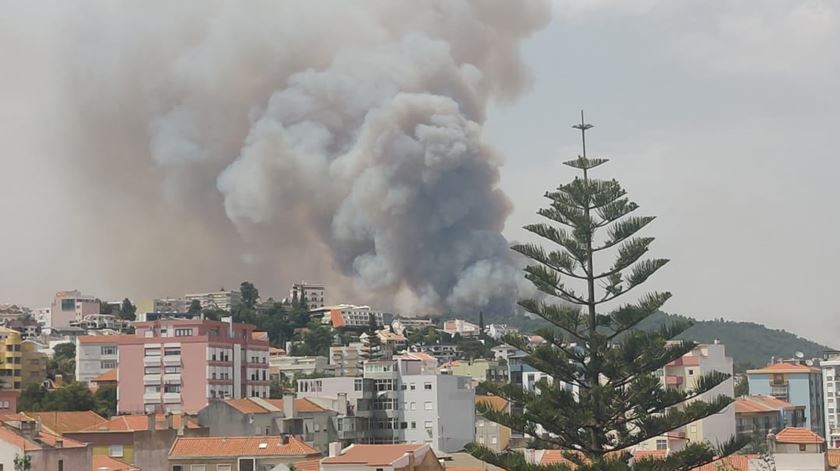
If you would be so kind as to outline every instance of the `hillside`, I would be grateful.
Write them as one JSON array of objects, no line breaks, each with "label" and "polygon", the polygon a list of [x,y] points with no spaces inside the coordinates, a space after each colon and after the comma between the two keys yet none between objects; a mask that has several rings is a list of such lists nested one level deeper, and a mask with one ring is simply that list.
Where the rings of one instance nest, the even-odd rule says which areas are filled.
[{"label": "hillside", "polygon": [[[679,337],[703,343],[710,343],[717,339],[726,346],[727,354],[734,358],[736,371],[742,371],[746,369],[766,365],[772,357],[792,358],[797,351],[804,353],[805,358],[821,357],[823,352],[831,348],[782,330],[770,329],[758,323],[729,321],[722,319],[706,321],[692,320],[696,323]],[[505,323],[518,327],[526,333],[545,323],[541,320],[529,318],[523,315],[511,316],[501,316],[485,315],[485,323]],[[663,313],[657,313],[641,324],[640,329],[655,329],[672,319],[692,319],[687,317]],[[460,316],[472,322],[478,322],[478,314]],[[455,316],[444,316],[451,319]]]}]

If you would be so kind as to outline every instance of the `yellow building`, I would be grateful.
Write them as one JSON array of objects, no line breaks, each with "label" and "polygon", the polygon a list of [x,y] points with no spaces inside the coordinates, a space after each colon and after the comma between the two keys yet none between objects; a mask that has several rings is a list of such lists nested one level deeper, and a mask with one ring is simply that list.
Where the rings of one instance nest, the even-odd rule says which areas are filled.
[{"label": "yellow building", "polygon": [[25,389],[28,386],[32,384],[39,384],[45,382],[47,368],[48,356],[44,353],[38,351],[38,344],[32,341],[27,340],[22,342],[21,349],[21,387]]},{"label": "yellow building", "polygon": [[22,341],[20,333],[12,329],[0,326],[0,355],[2,355],[2,365],[0,365],[0,383],[4,389],[21,389],[22,383]]}]

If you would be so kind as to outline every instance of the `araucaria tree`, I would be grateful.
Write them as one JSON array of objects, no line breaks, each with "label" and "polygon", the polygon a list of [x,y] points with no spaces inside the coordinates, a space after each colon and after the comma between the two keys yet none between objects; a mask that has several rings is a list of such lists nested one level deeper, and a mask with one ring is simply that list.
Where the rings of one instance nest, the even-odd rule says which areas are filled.
[{"label": "araucaria tree", "polygon": [[[718,444],[688,443],[682,451],[670,453],[666,459],[633,461],[630,451],[637,445],[724,410],[733,399],[709,392],[729,377],[716,371],[700,378],[691,389],[665,388],[655,373],[697,346],[689,341],[669,341],[691,326],[686,323],[673,323],[653,332],[637,329],[638,324],[659,310],[672,294],[665,292],[650,292],[633,301],[624,299],[669,261],[665,259],[645,258],[654,238],[638,234],[655,218],[635,215],[638,205],[630,201],[617,181],[593,179],[592,172],[608,160],[586,157],[585,131],[593,126],[583,123],[575,126],[583,134],[583,155],[564,164],[581,173],[574,180],[546,194],[551,206],[538,212],[548,222],[525,226],[526,230],[550,242],[548,249],[537,244],[519,244],[512,248],[532,261],[524,273],[542,294],[540,298],[520,300],[522,308],[547,320],[552,325],[537,332],[547,342],[531,347],[520,337],[509,337],[507,341],[527,353],[524,362],[551,377],[538,382],[533,391],[514,384],[486,384],[488,390],[507,399],[518,413],[510,414],[479,403],[477,409],[485,418],[531,436],[536,447],[563,449],[568,463],[542,467],[528,462],[520,452],[495,453],[475,443],[468,448],[474,456],[512,471],[545,469],[608,470],[689,470],[732,453],[742,445],[734,439]],[[704,393],[711,398],[707,401],[699,400]]]}]

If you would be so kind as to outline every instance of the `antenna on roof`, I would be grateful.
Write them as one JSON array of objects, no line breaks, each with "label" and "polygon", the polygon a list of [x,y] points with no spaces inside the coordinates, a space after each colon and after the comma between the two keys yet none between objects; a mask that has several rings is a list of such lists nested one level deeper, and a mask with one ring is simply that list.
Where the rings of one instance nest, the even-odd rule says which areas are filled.
[{"label": "antenna on roof", "polygon": [[794,353],[794,356],[798,359],[803,359],[805,356],[803,352],[799,351],[798,351]]}]

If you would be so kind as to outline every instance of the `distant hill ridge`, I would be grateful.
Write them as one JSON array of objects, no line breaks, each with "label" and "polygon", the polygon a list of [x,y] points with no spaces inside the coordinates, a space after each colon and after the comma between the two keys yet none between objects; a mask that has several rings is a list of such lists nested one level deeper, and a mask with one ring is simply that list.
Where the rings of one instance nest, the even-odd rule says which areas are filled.
[{"label": "distant hill ridge", "polygon": [[[647,330],[656,329],[669,322],[680,319],[693,321],[694,325],[678,338],[704,343],[711,343],[716,339],[725,345],[728,356],[734,359],[736,372],[741,372],[747,369],[760,367],[769,363],[772,357],[781,358],[792,358],[796,352],[802,352],[806,358],[822,357],[823,351],[833,349],[784,330],[767,328],[759,323],[731,321],[720,319],[702,321],[683,316],[659,312],[640,323],[639,328]],[[523,316],[512,316],[484,314],[485,324],[504,323],[520,328],[525,333],[545,324],[544,321]],[[445,319],[460,317],[471,322],[478,323],[478,313],[466,315],[446,315]]]}]

